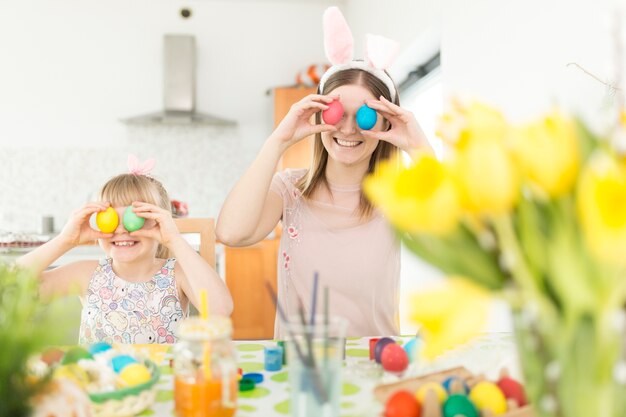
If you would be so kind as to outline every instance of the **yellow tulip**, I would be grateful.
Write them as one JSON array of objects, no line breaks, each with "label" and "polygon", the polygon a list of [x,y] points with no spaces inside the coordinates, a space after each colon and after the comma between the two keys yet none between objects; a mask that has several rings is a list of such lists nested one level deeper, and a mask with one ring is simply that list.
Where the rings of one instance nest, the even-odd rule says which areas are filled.
[{"label": "yellow tulip", "polygon": [[552,197],[563,195],[572,189],[579,171],[579,148],[574,124],[572,120],[555,111],[541,120],[516,130],[513,142],[514,154],[523,176],[533,187]]},{"label": "yellow tulip", "polygon": [[476,138],[481,139],[491,139],[499,141],[504,141],[508,134],[508,125],[503,115],[497,110],[483,103],[476,101],[466,104],[454,100],[452,109],[440,118],[437,130],[437,135],[441,137],[447,143],[458,149],[463,149]]},{"label": "yellow tulip", "polygon": [[614,264],[626,266],[626,167],[607,154],[599,154],[593,156],[589,164],[583,172],[578,190],[577,203],[582,226],[589,248],[597,258]]},{"label": "yellow tulip", "polygon": [[425,340],[423,353],[426,358],[432,359],[441,354],[446,350],[467,342],[483,330],[486,322],[490,298],[488,293],[480,287],[468,280],[458,277],[451,277],[442,286],[434,289],[414,294],[410,297],[411,309],[411,319],[421,325],[420,332]]},{"label": "yellow tulip", "polygon": [[466,144],[463,150],[458,150],[453,163],[457,180],[461,189],[462,205],[471,212],[491,215],[509,212],[517,201],[518,195],[518,175],[503,141],[493,138],[478,137]]},{"label": "yellow tulip", "polygon": [[386,216],[392,224],[401,230],[439,235],[447,233],[455,226],[460,212],[456,190],[448,168],[431,155],[422,155],[417,157],[412,166],[408,168],[400,168],[394,163],[384,163],[380,165],[374,174],[366,178],[364,184],[364,191],[367,196]]}]

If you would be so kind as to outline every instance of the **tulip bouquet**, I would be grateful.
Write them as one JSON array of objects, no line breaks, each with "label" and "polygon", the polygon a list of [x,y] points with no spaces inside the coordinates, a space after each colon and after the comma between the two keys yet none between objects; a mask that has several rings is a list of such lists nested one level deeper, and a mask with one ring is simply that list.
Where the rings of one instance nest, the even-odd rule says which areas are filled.
[{"label": "tulip bouquet", "polygon": [[[511,304],[527,390],[538,412],[546,416],[626,416],[626,395],[621,395],[626,381],[626,364],[623,357],[626,295],[626,158],[616,150],[615,138],[626,137],[626,113],[622,113],[615,125],[604,136],[596,136],[583,123],[556,110],[524,126],[513,125],[497,110],[479,102],[453,104],[451,111],[442,116],[438,133],[450,150],[442,161],[429,154],[416,155],[411,166],[401,167],[392,163],[382,165],[364,183],[365,193],[396,227],[406,246],[418,256],[447,274],[461,277],[504,296]],[[433,319],[432,310],[420,315],[420,308],[429,306],[423,298],[414,302],[417,319],[423,319],[426,330]],[[472,297],[472,291],[465,291],[466,297]]]}]

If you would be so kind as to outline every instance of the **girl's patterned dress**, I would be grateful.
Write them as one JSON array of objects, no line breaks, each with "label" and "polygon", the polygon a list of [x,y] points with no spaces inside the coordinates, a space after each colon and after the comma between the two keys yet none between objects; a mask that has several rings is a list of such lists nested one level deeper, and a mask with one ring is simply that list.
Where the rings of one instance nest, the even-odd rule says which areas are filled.
[{"label": "girl's patterned dress", "polygon": [[176,339],[174,332],[177,322],[184,317],[174,275],[175,258],[168,259],[160,270],[149,281],[133,283],[118,277],[113,270],[110,258],[101,260],[91,278],[83,304],[79,340],[79,344],[89,344],[101,341],[109,342],[144,344],[149,343],[174,343]]}]

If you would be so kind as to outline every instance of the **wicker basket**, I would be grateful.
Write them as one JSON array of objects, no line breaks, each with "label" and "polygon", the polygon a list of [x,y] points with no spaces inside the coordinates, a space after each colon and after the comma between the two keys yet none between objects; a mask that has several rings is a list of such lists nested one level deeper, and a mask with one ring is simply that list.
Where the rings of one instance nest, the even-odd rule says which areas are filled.
[{"label": "wicker basket", "polygon": [[151,360],[145,360],[144,364],[149,370],[152,376],[150,380],[142,384],[109,392],[93,394],[89,394],[92,404],[93,413],[94,417],[129,417],[140,413],[149,407],[153,404],[156,396],[156,384],[160,378],[160,371],[158,366]]}]

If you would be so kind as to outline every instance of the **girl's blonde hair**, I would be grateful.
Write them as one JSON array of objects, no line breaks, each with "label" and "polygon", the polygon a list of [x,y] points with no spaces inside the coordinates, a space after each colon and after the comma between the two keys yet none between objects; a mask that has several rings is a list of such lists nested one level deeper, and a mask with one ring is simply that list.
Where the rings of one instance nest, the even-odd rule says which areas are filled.
[{"label": "girl's blonde hair", "polygon": [[[359,85],[366,88],[377,98],[382,96],[391,101],[391,96],[389,90],[383,81],[370,73],[359,69],[349,69],[332,74],[324,85],[324,91],[318,90],[318,94],[329,94],[338,87],[345,85]],[[328,153],[321,140],[321,133],[317,133],[314,138],[313,145],[313,158],[307,174],[300,181],[297,185],[304,196],[309,198],[318,187],[323,186],[329,188],[325,172],[328,159]],[[367,174],[373,173],[379,163],[390,158],[398,156],[398,148],[390,143],[381,140],[372,154],[369,163]],[[361,217],[366,218],[370,216],[374,207],[361,191],[358,213]],[[321,124],[321,111],[315,114],[315,124]],[[384,129],[388,130],[391,126],[385,119]],[[393,104],[399,105],[399,99],[397,93]]]},{"label": "girl's blonde hair", "polygon": [[[98,195],[99,200],[110,202],[112,206],[126,206],[130,205],[135,201],[139,201],[156,205],[167,210],[171,210],[170,201],[168,194],[161,182],[151,177],[144,175],[137,175],[128,173],[118,175],[112,178],[103,185]],[[156,255],[157,258],[169,258],[169,250],[165,247],[159,244]]]}]

